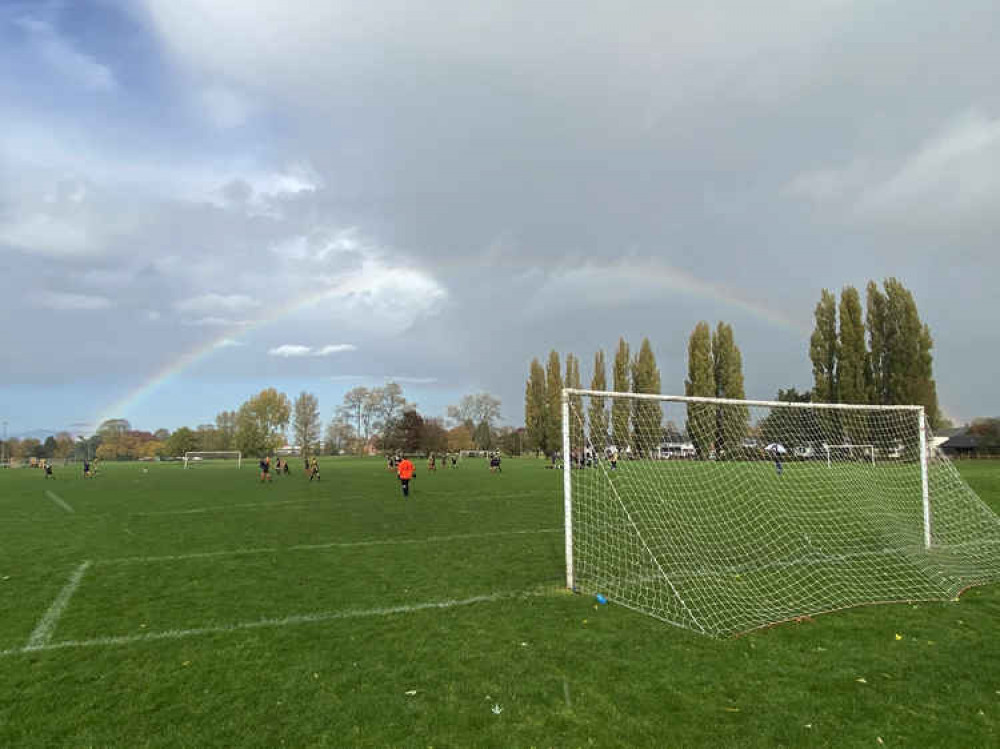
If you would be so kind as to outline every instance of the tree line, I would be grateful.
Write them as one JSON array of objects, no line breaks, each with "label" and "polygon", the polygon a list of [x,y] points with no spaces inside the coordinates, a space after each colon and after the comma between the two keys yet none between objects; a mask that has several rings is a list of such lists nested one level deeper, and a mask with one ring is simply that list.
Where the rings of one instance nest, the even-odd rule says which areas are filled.
[{"label": "tree line", "polygon": [[[809,354],[813,367],[813,389],[801,393],[794,388],[778,389],[777,400],[823,403],[896,404],[923,405],[932,426],[942,426],[932,371],[932,339],[927,325],[921,322],[913,296],[897,279],[889,278],[881,289],[872,281],[867,286],[867,312],[862,307],[858,291],[849,285],[842,290],[839,313],[834,295],[824,288],[815,310],[816,325],[809,342]],[[661,404],[639,399],[611,399],[609,410],[605,397],[591,396],[586,415],[579,394],[570,396],[570,446],[584,445],[584,433],[595,448],[648,451],[663,441],[676,441],[681,433],[672,422],[660,427]],[[684,395],[745,400],[742,354],[730,325],[720,320],[713,331],[706,321],[698,322],[687,340],[688,375],[684,385]],[[537,357],[531,361],[525,388],[526,446],[549,456],[562,450],[561,396],[563,387],[580,388],[579,358],[567,353],[564,374],[558,352],[552,350],[544,367]],[[746,406],[690,403],[687,407],[686,436],[699,456],[721,455],[743,445],[748,438],[777,440],[788,426],[772,414],[753,425]],[[644,337],[638,353],[631,357],[629,344],[621,337],[616,350],[609,384],[603,349],[595,352],[590,390],[629,393],[660,393],[660,376],[649,340]],[[809,410],[795,419],[794,435],[784,434],[786,441],[817,434],[850,438],[845,417],[821,417]],[[873,439],[868,435],[883,426],[876,415],[850,425],[856,439]]]},{"label": "tree line", "polygon": [[266,388],[245,401],[238,409],[218,412],[214,423],[151,432],[134,429],[126,419],[104,420],[92,437],[75,437],[65,431],[41,441],[37,439],[9,439],[4,447],[10,458],[82,459],[95,457],[107,460],[176,457],[195,451],[240,451],[245,455],[264,455],[291,443],[304,454],[360,454],[397,451],[437,453],[500,449],[517,455],[523,447],[523,430],[499,425],[501,400],[485,392],[466,395],[447,409],[448,420],[421,415],[416,404],[407,400],[399,383],[390,382],[382,387],[349,389],[321,437],[322,424],[318,397],[304,390],[294,400],[273,388]]}]

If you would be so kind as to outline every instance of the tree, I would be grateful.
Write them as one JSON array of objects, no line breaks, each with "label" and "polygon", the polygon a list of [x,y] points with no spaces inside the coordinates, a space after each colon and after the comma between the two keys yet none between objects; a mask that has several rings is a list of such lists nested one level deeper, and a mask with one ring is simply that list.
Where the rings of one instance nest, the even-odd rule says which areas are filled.
[{"label": "tree", "polygon": [[817,304],[814,312],[815,320],[815,327],[810,340],[810,358],[812,362],[814,381],[813,393],[818,402],[835,403],[838,399],[837,392],[836,369],[838,344],[837,337],[836,300],[830,291],[823,289],[821,293],[821,300]]},{"label": "tree", "polygon": [[165,443],[170,436],[170,431],[165,428],[158,428],[154,433],[154,439],[160,442]]},{"label": "tree", "polygon": [[389,382],[383,387],[376,390],[379,398],[378,411],[378,419],[381,425],[383,442],[383,449],[391,449],[390,445],[395,444],[394,433],[406,408],[411,407],[404,398],[402,387],[394,382]]},{"label": "tree", "polygon": [[452,452],[457,452],[474,449],[475,445],[472,434],[466,425],[460,424],[447,431],[447,442],[448,450]]},{"label": "tree", "polygon": [[924,406],[930,425],[936,426],[939,420],[936,387],[932,374],[932,354],[933,341],[928,327],[921,322],[912,293],[895,278],[889,278],[884,282],[887,324],[885,332],[886,360],[883,371],[890,402],[896,404],[912,404]]},{"label": "tree", "polygon": [[[658,447],[661,435],[662,408],[660,402],[638,399],[632,402],[632,423],[633,445],[642,457],[648,456]],[[639,351],[632,364],[632,391],[636,393],[660,394],[661,379],[652,348],[648,338],[643,338]]]},{"label": "tree", "polygon": [[874,281],[869,281],[866,288],[866,323],[869,346],[869,359],[871,367],[870,402],[879,405],[885,405],[889,403],[886,372],[888,363],[888,353],[886,349],[887,325],[886,299]]},{"label": "tree", "polygon": [[319,441],[320,433],[320,416],[318,398],[314,395],[303,390],[294,402],[294,423],[293,430],[295,438],[295,444],[299,446],[302,455],[312,454]]},{"label": "tree", "polygon": [[215,419],[216,437],[219,450],[234,450],[236,429],[237,415],[236,411],[222,411],[217,414]]},{"label": "tree", "polygon": [[[631,412],[631,404],[626,400],[614,398],[611,405],[611,419],[612,441],[616,448],[623,451],[629,446],[629,423]],[[629,347],[624,338],[620,338],[613,366],[613,391],[618,392],[629,392],[630,386],[629,368],[630,364]]]},{"label": "tree", "polygon": [[[571,451],[583,452],[584,447],[584,426],[585,414],[583,408],[582,395],[569,395],[570,409],[570,439]],[[579,368],[579,361],[576,356],[571,353],[566,355],[566,375],[564,385],[568,388],[581,388]]]},{"label": "tree", "polygon": [[[608,416],[604,397],[591,396],[589,406],[589,439],[594,448],[599,451],[603,451],[608,443]],[[591,389],[597,391],[606,391],[607,385],[605,370],[605,362],[603,350],[599,350],[595,353],[593,374],[591,382]]]},{"label": "tree", "polygon": [[[707,322],[701,321],[696,325],[689,338],[688,347],[688,377],[685,383],[685,392],[686,396],[709,397],[716,397],[715,373],[712,349],[711,332]],[[707,458],[713,444],[715,410],[710,404],[688,404],[687,432],[700,458]]]},{"label": "tree", "polygon": [[261,455],[280,447],[284,439],[284,430],[288,424],[291,412],[291,405],[287,396],[273,388],[268,388],[253,396],[241,406],[237,412],[237,424],[236,439],[237,449],[248,455]]},{"label": "tree", "polygon": [[[717,398],[745,399],[744,381],[740,348],[736,346],[731,326],[720,321],[712,338],[713,368]],[[749,409],[744,406],[718,406],[716,421],[716,448],[718,456],[723,457],[730,455],[740,448],[749,428]]]},{"label": "tree", "polygon": [[424,420],[422,442],[423,449],[428,453],[433,453],[437,455],[441,455],[448,451],[449,447],[448,438],[448,433],[441,418],[428,418]]},{"label": "tree", "polygon": [[860,404],[869,402],[871,397],[869,386],[871,380],[869,355],[865,343],[864,317],[859,293],[853,286],[845,286],[841,294],[839,316],[839,333],[836,355],[836,378],[839,402]]},{"label": "tree", "polygon": [[457,423],[461,423],[473,427],[484,421],[488,423],[491,429],[500,416],[501,400],[485,392],[475,394],[465,395],[458,404],[449,406],[447,410],[449,419]]},{"label": "tree", "polygon": [[423,441],[424,424],[424,420],[414,407],[403,412],[399,426],[399,432],[403,451],[411,453],[417,452],[421,449]]},{"label": "tree", "polygon": [[370,394],[368,389],[364,387],[356,387],[346,393],[343,398],[343,403],[340,409],[340,413],[343,419],[351,423],[358,438],[363,440],[368,436],[363,433],[362,426],[362,416],[364,409],[365,403],[369,400]]},{"label": "tree", "polygon": [[331,421],[326,430],[325,441],[326,450],[328,454],[335,455],[347,450],[350,448],[351,442],[354,438],[354,431],[352,425],[339,414]]},{"label": "tree", "polygon": [[546,430],[547,418],[546,379],[545,370],[535,357],[531,362],[529,378],[526,384],[525,401],[525,419],[527,446],[531,449],[547,454],[552,451],[548,447]]},{"label": "tree", "polygon": [[72,436],[67,432],[61,432],[56,435],[56,445],[52,456],[59,459],[65,459],[71,457],[74,451],[74,441]]},{"label": "tree", "polygon": [[559,354],[553,349],[549,355],[546,373],[546,443],[549,453],[561,450],[562,446],[561,411],[562,379]]},{"label": "tree", "polygon": [[174,457],[178,457],[182,456],[187,452],[198,450],[197,436],[194,431],[187,427],[181,427],[173,432],[167,441],[166,445],[166,449],[169,454]]},{"label": "tree", "polygon": [[118,418],[105,420],[97,429],[97,433],[107,440],[113,437],[118,437],[131,430],[131,426],[127,419]]}]

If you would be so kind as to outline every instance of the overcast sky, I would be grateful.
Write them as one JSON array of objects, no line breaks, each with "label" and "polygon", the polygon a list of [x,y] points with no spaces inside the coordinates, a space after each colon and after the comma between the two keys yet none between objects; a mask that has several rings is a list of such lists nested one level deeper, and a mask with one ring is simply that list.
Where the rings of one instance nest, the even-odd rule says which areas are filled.
[{"label": "overcast sky", "polygon": [[3,269],[0,413],[13,434],[41,428],[87,432],[101,418],[124,417],[144,429],[203,424],[265,386],[317,393],[325,422],[348,388],[396,379],[427,414],[438,415],[464,393],[487,390],[502,398],[505,422],[521,424],[528,363],[551,348],[579,355],[587,382],[595,349],[651,338],[667,392],[683,392],[687,336],[699,320],[730,322],[743,353],[748,397],[771,398],[779,387],[812,385],[807,342],[820,290],[895,276],[911,289],[935,339],[934,366],[942,408],[956,421],[1000,413],[1000,292],[1000,108],[996,1],[760,0],[756,2],[425,1],[181,0],[0,3],[0,259]]}]

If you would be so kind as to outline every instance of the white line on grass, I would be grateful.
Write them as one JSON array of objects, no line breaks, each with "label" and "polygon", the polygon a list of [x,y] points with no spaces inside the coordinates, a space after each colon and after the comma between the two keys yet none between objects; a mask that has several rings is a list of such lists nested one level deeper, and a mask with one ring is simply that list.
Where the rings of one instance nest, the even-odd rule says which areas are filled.
[{"label": "white line on grass", "polygon": [[139,642],[178,639],[201,635],[229,633],[260,628],[275,628],[334,620],[405,614],[428,610],[441,610],[509,599],[536,597],[550,595],[551,591],[522,591],[518,592],[501,592],[464,598],[367,609],[355,609],[288,616],[281,618],[267,618],[254,621],[223,625],[129,635],[100,637],[83,640],[67,640],[30,647],[0,651],[0,657],[31,651],[53,650],[111,645],[125,645]]},{"label": "white line on grass", "polygon": [[74,571],[66,584],[48,610],[36,626],[23,650],[28,651],[42,649],[47,647],[60,617],[80,583],[86,570],[91,565],[91,561],[83,561]]},{"label": "white line on grass", "polygon": [[48,490],[45,491],[45,496],[66,511],[70,513],[75,513],[74,509],[60,497],[53,492]]},{"label": "white line on grass", "polygon": [[[293,500],[277,500],[269,502],[248,503],[216,506],[183,510],[172,510],[130,513],[134,516],[153,516],[199,514],[213,512],[222,512],[237,509],[265,507],[266,508],[278,508],[289,505],[312,504],[331,498],[327,497],[318,497],[313,499]],[[353,497],[338,497],[333,499],[353,499]]]},{"label": "white line on grass", "polygon": [[318,550],[332,548],[343,548],[432,543],[506,536],[557,533],[564,532],[560,527],[540,529],[517,530],[474,534],[458,534],[446,536],[436,536],[413,539],[371,539],[355,541],[297,545],[286,547],[265,547],[205,552],[196,552],[187,554],[143,557],[122,557],[94,561],[95,565],[115,565],[165,562],[218,557],[266,554],[284,551],[297,551]]}]

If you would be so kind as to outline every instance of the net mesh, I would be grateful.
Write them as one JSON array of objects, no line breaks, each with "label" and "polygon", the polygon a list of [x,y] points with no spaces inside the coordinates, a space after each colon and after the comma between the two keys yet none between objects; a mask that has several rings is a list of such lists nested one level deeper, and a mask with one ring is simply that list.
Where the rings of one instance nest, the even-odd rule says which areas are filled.
[{"label": "net mesh", "polygon": [[[952,599],[967,587],[1000,580],[1000,518],[983,503],[940,452],[929,448],[921,461],[921,411],[913,409],[886,410],[754,405],[740,402],[694,402],[679,398],[656,400],[574,393],[569,405],[574,578],[576,587],[674,624],[713,636],[732,635],[796,617],[869,603]],[[610,414],[627,406],[630,429],[612,429]],[[929,495],[929,547],[923,500],[924,464]]]}]

